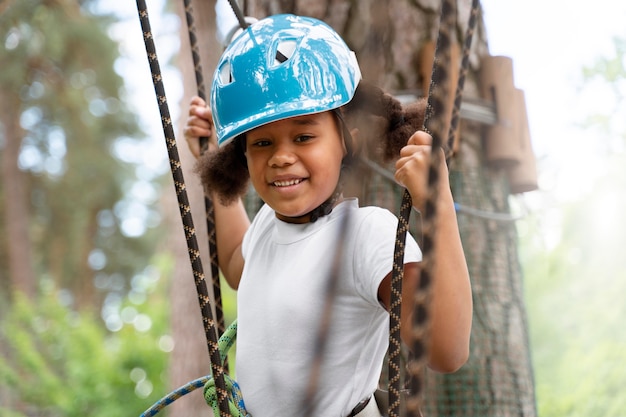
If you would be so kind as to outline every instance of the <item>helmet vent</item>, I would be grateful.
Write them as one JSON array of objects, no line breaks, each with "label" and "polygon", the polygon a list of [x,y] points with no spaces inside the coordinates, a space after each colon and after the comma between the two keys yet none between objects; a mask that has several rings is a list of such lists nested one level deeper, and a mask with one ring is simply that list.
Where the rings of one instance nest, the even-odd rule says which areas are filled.
[{"label": "helmet vent", "polygon": [[283,40],[277,44],[276,51],[274,58],[274,66],[280,65],[289,60],[293,55],[296,48],[297,44],[295,40]]},{"label": "helmet vent", "polygon": [[226,61],[222,65],[219,70],[219,78],[222,85],[227,85],[233,82],[234,79],[232,74],[230,62]]}]

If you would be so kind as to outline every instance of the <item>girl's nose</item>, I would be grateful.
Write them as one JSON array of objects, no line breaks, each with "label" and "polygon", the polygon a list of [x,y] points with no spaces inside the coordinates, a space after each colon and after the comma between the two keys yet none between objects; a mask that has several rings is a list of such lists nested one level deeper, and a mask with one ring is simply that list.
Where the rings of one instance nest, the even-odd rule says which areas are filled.
[{"label": "girl's nose", "polygon": [[270,167],[282,167],[290,165],[294,163],[297,158],[290,146],[284,145],[277,145],[268,162]]}]

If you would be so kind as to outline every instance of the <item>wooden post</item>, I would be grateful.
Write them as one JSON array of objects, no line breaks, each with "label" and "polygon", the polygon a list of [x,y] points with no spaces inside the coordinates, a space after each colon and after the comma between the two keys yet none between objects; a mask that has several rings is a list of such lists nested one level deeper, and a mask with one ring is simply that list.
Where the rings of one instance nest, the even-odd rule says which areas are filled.
[{"label": "wooden post", "polygon": [[498,168],[509,168],[520,162],[520,153],[518,143],[515,137],[515,124],[516,120],[515,101],[515,89],[513,79],[513,67],[511,58],[502,56],[489,56],[482,59],[479,77],[481,95],[485,100],[493,101],[497,117],[497,124],[488,127],[485,137],[485,156],[489,165]]},{"label": "wooden post", "polygon": [[532,147],[524,91],[519,89],[515,89],[514,94],[514,98],[516,122],[515,137],[517,144],[519,155],[519,163],[509,168],[507,175],[509,180],[510,192],[515,194],[538,190],[538,182],[535,157]]}]

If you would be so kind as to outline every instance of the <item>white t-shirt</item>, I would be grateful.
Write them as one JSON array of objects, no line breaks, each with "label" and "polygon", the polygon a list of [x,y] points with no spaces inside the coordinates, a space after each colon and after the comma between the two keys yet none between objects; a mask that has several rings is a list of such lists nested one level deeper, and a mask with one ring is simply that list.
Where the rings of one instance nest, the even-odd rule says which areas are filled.
[{"label": "white t-shirt", "polygon": [[[344,417],[362,400],[369,397],[376,389],[388,343],[388,313],[377,299],[379,285],[392,268],[397,219],[390,211],[376,207],[359,207],[356,198],[340,203],[329,215],[321,217],[315,223],[293,224],[280,221],[270,207],[263,206],[244,237],[242,249],[245,265],[238,291],[238,325],[236,367],[236,379],[241,388],[247,410],[254,417],[293,417],[303,414],[302,405],[305,390],[309,383],[313,351],[318,335],[323,306],[326,300],[326,288],[334,259],[343,218],[347,214],[349,220],[341,261],[339,280],[335,293],[331,321],[318,387],[313,416]],[[408,235],[404,263],[421,261],[421,253],[414,239]]]}]

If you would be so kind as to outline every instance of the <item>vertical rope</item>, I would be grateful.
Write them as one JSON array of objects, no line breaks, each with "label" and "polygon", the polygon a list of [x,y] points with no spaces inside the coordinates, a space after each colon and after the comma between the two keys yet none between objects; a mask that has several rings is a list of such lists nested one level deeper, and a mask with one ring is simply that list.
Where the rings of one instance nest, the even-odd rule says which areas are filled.
[{"label": "vertical rope", "polygon": [[398,221],[394,251],[393,265],[391,281],[391,301],[389,310],[390,314],[389,329],[389,352],[388,350],[389,380],[388,385],[389,417],[400,417],[401,383],[401,312],[402,290],[402,281],[404,273],[404,259],[406,236],[409,226],[409,221],[412,202],[410,195],[407,190],[404,191]]},{"label": "vertical rope", "polygon": [[[423,375],[427,360],[427,348],[429,340],[430,321],[429,310],[432,288],[432,279],[434,263],[434,232],[436,217],[436,204],[438,196],[439,166],[441,159],[439,149],[443,144],[442,138],[445,133],[445,82],[448,76],[445,65],[450,62],[450,31],[454,26],[454,12],[456,7],[452,0],[443,0],[441,8],[439,31],[424,124],[424,130],[432,136],[432,151],[428,174],[428,189],[424,213],[422,213],[423,225],[422,259],[419,280],[414,296],[414,308],[412,332],[412,358],[407,368],[410,378],[411,397],[407,399],[407,411],[410,417],[419,417],[424,386]],[[390,311],[389,396],[389,417],[400,417],[400,319],[404,250],[406,234],[408,229],[410,212],[412,202],[410,194],[405,190],[402,201],[396,237],[396,244],[392,274],[392,305]]]},{"label": "vertical rope", "polygon": [[147,54],[158,104],[167,147],[171,170],[174,182],[184,229],[199,302],[202,314],[205,333],[211,364],[212,375],[216,383],[220,414],[223,417],[230,417],[228,402],[228,394],[225,387],[224,371],[220,356],[217,333],[207,289],[190,208],[185,184],[166,98],[160,68],[151,30],[146,3],[142,0],[137,0],[137,6]]},{"label": "vertical rope", "polygon": [[446,159],[452,158],[454,151],[454,145],[457,128],[460,120],[460,110],[465,81],[469,66],[469,61],[474,32],[480,7],[480,0],[472,0],[472,4],[468,24],[465,35],[461,65],[457,85],[449,132]]},{"label": "vertical rope", "polygon": [[443,143],[443,139],[446,132],[446,85],[448,77],[447,66],[451,61],[451,32],[455,25],[456,0],[443,0],[442,4],[436,49],[424,126],[424,130],[432,135],[432,150],[430,163],[428,171],[428,189],[424,213],[422,213],[423,226],[422,263],[419,282],[414,295],[414,306],[412,333],[412,351],[414,356],[409,363],[408,370],[410,381],[411,398],[407,402],[407,409],[409,417],[416,417],[420,415],[420,408],[423,399],[424,383],[424,373],[427,363],[431,320],[429,307],[432,296],[432,283],[435,264],[435,244],[436,212],[438,196],[439,166],[442,162],[440,149]]},{"label": "vertical rope", "polygon": [[[224,333],[225,329],[225,322],[222,301],[219,268],[217,257],[216,224],[215,219],[214,206],[212,201],[207,194],[204,199],[206,216],[210,265],[213,288],[213,293],[215,309],[215,316],[217,324],[218,337]],[[193,9],[191,4],[191,0],[184,0],[185,13],[193,61],[198,96],[206,101],[206,95],[202,69],[193,15]],[[200,137],[201,150],[207,149],[209,137]]]}]

